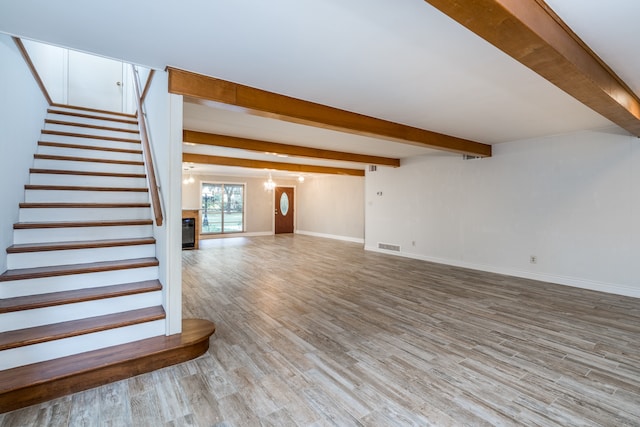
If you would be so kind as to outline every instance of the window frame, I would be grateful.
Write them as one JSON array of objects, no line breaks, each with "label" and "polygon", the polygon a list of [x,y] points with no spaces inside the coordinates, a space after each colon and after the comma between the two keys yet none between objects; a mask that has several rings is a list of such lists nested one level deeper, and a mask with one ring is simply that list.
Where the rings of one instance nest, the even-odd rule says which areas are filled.
[{"label": "window frame", "polygon": [[[247,184],[244,182],[218,181],[200,181],[200,198],[201,214],[202,219],[200,223],[200,234],[205,235],[211,235],[234,234],[246,232],[246,216]],[[225,213],[225,203],[224,199],[225,189],[224,190],[225,185],[234,186],[242,186],[242,208],[241,212],[242,216],[242,221],[241,230],[237,231],[224,231],[225,227],[224,219]],[[221,212],[220,231],[203,231],[206,206],[204,206],[204,189],[206,185],[211,186],[220,186],[223,195],[222,197]]]}]

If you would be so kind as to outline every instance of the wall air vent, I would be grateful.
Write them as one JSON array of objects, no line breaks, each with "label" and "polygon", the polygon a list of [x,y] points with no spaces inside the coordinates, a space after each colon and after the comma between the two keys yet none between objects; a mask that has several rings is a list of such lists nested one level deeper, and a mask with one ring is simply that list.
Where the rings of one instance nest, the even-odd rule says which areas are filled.
[{"label": "wall air vent", "polygon": [[482,159],[482,157],[478,156],[469,155],[467,154],[463,154],[463,160],[471,160]]},{"label": "wall air vent", "polygon": [[377,165],[369,165],[369,172],[375,172],[377,169]]},{"label": "wall air vent", "polygon": [[391,244],[385,243],[378,243],[378,248],[381,249],[398,252],[400,252],[401,248],[400,245]]}]

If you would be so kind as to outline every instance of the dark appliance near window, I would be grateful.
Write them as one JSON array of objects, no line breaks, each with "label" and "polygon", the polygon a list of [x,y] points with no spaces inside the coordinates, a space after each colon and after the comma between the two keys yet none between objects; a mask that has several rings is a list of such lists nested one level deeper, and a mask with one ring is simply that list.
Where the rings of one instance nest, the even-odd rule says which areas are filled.
[{"label": "dark appliance near window", "polygon": [[182,249],[193,249],[195,246],[195,218],[182,218]]}]

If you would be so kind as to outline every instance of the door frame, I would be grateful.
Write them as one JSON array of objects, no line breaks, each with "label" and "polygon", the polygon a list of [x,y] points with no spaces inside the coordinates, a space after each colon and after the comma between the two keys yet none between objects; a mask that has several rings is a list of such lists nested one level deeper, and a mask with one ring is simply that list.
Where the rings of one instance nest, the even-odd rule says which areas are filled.
[{"label": "door frame", "polygon": [[[293,197],[294,201],[293,206],[293,234],[296,234],[297,230],[297,200],[296,185],[276,185],[276,187],[287,188],[293,188]],[[272,205],[271,209],[272,227],[271,233],[275,236],[275,210],[276,206],[275,193],[275,187],[272,193]]]}]

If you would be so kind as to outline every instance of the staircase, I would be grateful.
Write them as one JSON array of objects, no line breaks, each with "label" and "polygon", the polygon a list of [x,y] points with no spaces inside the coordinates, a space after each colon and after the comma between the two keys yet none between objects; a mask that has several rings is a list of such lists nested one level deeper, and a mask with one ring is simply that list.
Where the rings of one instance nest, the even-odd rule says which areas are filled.
[{"label": "staircase", "polygon": [[165,337],[165,314],[162,304],[162,286],[159,281],[151,212],[137,121],[134,116],[75,107],[55,106],[49,109],[25,193],[25,202],[20,204],[19,222],[14,225],[14,244],[7,249],[7,271],[0,275],[0,412],[13,409],[192,358],[207,350],[209,337],[214,331],[213,325],[204,321],[187,321],[181,337]]}]

